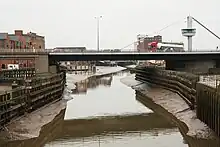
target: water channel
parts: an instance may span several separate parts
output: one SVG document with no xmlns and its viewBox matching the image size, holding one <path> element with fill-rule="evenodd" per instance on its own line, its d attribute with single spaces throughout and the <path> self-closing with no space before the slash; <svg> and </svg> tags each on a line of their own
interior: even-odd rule
<svg viewBox="0 0 220 147">
<path fill-rule="evenodd" d="M 41 131 L 40 136 L 37 138 L 21 141 L 10 142 L 4 147 L 36 147 L 94 147 L 144 147 L 148 146 L 161 147 L 186 147 L 190 146 L 195 147 L 200 147 L 196 145 L 188 145 L 187 142 L 172 121 L 154 112 L 137 100 L 135 90 L 121 83 L 120 79 L 130 75 L 130 72 L 124 71 L 116 74 L 107 76 L 100 78 L 95 78 L 95 77 L 79 82 L 76 87 L 71 96 L 73 99 L 67 102 L 67 108 L 60 113 L 52 122 L 44 126 Z M 210 146 L 204 145 L 208 147 Z"/>
</svg>

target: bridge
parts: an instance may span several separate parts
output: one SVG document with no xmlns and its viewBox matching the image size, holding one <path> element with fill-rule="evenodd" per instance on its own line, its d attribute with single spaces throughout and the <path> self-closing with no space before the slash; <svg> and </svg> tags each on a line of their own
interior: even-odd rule
<svg viewBox="0 0 220 147">
<path fill-rule="evenodd" d="M 183 61 L 190 60 L 219 60 L 220 58 L 220 52 L 117 52 L 113 53 L 97 52 L 74 53 L 70 53 L 60 52 L 58 53 L 52 52 L 49 53 L 49 58 L 50 60 L 59 61 L 92 61 L 109 60 L 113 61 L 128 60 L 185 60 Z"/>
<path fill-rule="evenodd" d="M 191 60 L 195 61 L 196 60 L 220 60 L 220 52 L 216 51 L 210 51 L 182 52 L 142 52 L 132 51 L 110 52 L 104 52 L 100 51 L 100 52 L 95 51 L 75 52 L 53 52 L 53 50 L 43 50 L 20 49 L 10 50 L 6 49 L 8 50 L 0 50 L 0 59 L 17 58 L 32 58 L 32 57 L 36 58 L 43 55 L 47 55 L 49 60 L 58 61 L 92 61 L 109 60 L 113 61 L 136 60 L 177 60 L 175 61 L 182 60 L 187 61 Z"/>
<path fill-rule="evenodd" d="M 25 49 L 27 50 L 0 50 L 0 59 L 26 59 L 31 58 L 35 59 L 35 65 L 38 72 L 48 72 L 48 65 L 55 65 L 54 63 L 62 61 L 96 61 L 109 60 L 113 61 L 138 60 L 166 60 L 166 69 L 173 70 L 183 70 L 188 72 L 197 71 L 208 72 L 208 69 L 213 68 L 220 68 L 220 52 L 215 51 L 185 52 L 131 52 L 127 51 L 121 52 L 54 52 L 51 50 L 31 50 Z"/>
</svg>

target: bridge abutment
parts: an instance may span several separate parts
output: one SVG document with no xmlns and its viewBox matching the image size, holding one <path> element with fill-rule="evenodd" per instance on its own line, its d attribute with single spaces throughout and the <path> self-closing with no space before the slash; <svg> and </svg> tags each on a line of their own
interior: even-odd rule
<svg viewBox="0 0 220 147">
<path fill-rule="evenodd" d="M 218 63 L 214 60 L 205 60 L 201 61 L 197 60 L 193 61 L 193 60 L 186 61 L 182 60 L 166 60 L 166 69 L 168 70 L 181 71 L 188 72 L 196 74 L 208 74 L 210 71 L 210 69 L 213 69 L 217 67 L 217 65 L 220 65 L 220 64 L 216 64 Z"/>
<path fill-rule="evenodd" d="M 39 56 L 35 58 L 35 65 L 36 73 L 45 73 L 49 72 L 49 64 L 48 55 L 46 54 L 44 55 L 39 55 Z"/>
</svg>

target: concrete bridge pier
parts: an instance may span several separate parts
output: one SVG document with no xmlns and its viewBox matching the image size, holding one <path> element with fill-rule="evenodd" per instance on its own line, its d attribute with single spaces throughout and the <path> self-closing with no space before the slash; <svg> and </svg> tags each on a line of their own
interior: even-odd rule
<svg viewBox="0 0 220 147">
<path fill-rule="evenodd" d="M 217 64 L 220 68 L 220 61 L 218 62 L 214 60 L 202 60 L 204 61 L 196 60 L 186 60 L 188 61 L 180 60 L 166 60 L 166 69 L 169 70 L 183 71 L 192 73 L 197 74 L 208 74 L 211 68 L 212 69 L 217 67 Z"/>
<path fill-rule="evenodd" d="M 35 63 L 36 73 L 45 73 L 49 72 L 49 64 L 48 55 L 46 54 L 44 55 L 37 55 L 39 56 L 35 58 Z"/>
</svg>

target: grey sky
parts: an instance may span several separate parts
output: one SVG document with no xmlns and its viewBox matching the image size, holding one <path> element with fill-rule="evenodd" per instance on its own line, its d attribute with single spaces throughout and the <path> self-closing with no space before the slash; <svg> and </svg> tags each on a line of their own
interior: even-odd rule
<svg viewBox="0 0 220 147">
<path fill-rule="evenodd" d="M 179 23 L 159 33 L 162 35 L 165 41 L 177 41 L 186 43 L 186 38 L 182 37 L 180 29 L 186 26 L 183 18 L 190 14 L 205 24 L 216 33 L 220 35 L 220 18 L 219 13 L 220 0 L 6 0 L 1 0 L 1 19 L 0 32 L 8 32 L 12 33 L 14 29 L 22 29 L 25 31 L 33 31 L 46 36 L 46 44 L 47 48 L 52 48 L 58 46 L 85 46 L 88 48 L 96 48 L 96 23 L 95 16 L 101 15 L 104 17 L 100 22 L 100 39 L 101 48 L 121 48 L 135 41 L 138 34 L 151 34 L 176 21 L 181 20 Z M 197 29 L 197 34 L 194 38 L 194 48 L 203 49 L 214 49 L 218 46 L 220 46 L 220 40 L 214 37 L 198 25 L 194 24 Z M 130 46 L 131 49 L 134 46 Z"/>
</svg>

